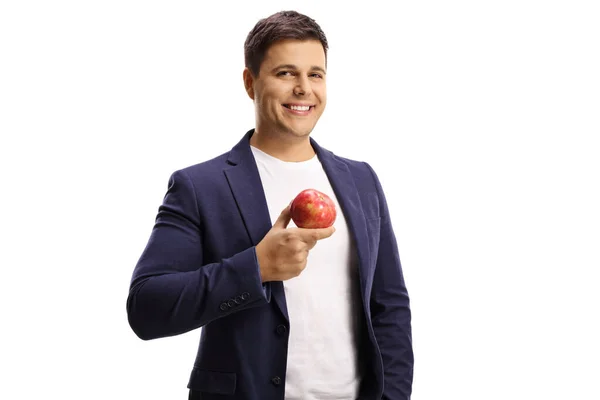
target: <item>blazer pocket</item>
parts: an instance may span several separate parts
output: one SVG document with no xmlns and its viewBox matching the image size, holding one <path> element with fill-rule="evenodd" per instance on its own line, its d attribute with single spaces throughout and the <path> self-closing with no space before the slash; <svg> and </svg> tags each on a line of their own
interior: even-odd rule
<svg viewBox="0 0 600 400">
<path fill-rule="evenodd" d="M 236 389 L 236 373 L 232 373 L 206 370 L 194 368 L 191 380 L 188 388 L 194 390 L 208 393 L 230 395 L 234 394 Z"/>
</svg>

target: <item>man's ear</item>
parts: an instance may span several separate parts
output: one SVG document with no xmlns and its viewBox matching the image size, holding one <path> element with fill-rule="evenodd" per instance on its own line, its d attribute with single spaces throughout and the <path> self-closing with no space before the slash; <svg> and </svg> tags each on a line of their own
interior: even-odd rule
<svg viewBox="0 0 600 400">
<path fill-rule="evenodd" d="M 246 67 L 243 72 L 243 78 L 245 89 L 249 97 L 253 100 L 254 100 L 254 88 L 253 86 L 254 82 L 254 78 L 250 70 Z"/>
</svg>

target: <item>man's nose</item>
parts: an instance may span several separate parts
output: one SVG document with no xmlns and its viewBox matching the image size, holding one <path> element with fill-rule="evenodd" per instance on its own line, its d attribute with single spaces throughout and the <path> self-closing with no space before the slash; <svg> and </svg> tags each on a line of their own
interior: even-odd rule
<svg viewBox="0 0 600 400">
<path fill-rule="evenodd" d="M 298 96 L 307 95 L 311 93 L 311 85 L 309 79 L 306 77 L 299 77 L 296 85 L 294 88 L 294 94 Z"/>
</svg>

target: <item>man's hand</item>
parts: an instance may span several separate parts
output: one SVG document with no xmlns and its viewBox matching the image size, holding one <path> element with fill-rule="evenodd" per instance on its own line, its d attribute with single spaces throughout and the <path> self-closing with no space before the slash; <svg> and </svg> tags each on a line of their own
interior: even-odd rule
<svg viewBox="0 0 600 400">
<path fill-rule="evenodd" d="M 273 281 L 282 281 L 299 276 L 306 266 L 309 251 L 315 246 L 318 240 L 324 239 L 329 237 L 336 231 L 333 226 L 321 229 L 287 228 L 291 218 L 290 209 L 290 204 L 282 212 L 270 230 L 256 247 L 256 252 L 260 269 L 261 278 L 262 282 Z"/>
</svg>

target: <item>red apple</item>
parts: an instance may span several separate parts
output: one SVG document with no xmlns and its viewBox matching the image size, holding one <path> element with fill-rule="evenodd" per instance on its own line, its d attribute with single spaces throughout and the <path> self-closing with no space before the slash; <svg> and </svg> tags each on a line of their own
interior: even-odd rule
<svg viewBox="0 0 600 400">
<path fill-rule="evenodd" d="M 325 194 L 314 189 L 306 189 L 299 193 L 291 203 L 291 217 L 298 228 L 326 228 L 332 225 L 336 218 L 336 208 L 334 202 Z"/>
</svg>

